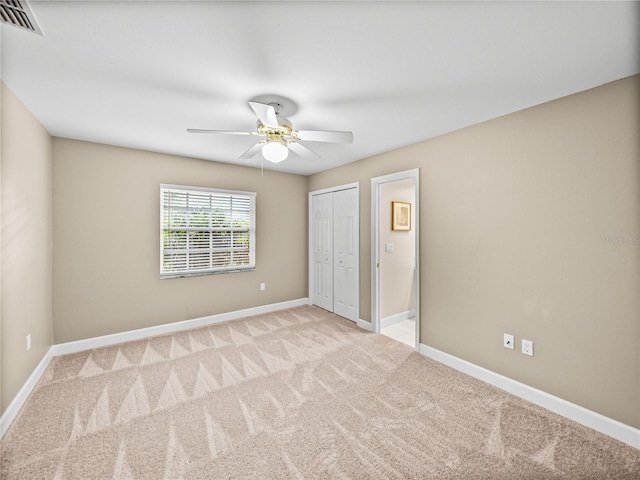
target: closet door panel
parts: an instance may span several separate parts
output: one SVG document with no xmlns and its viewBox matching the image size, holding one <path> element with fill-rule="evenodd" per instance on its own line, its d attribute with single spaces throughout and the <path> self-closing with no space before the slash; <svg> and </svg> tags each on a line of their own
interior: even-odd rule
<svg viewBox="0 0 640 480">
<path fill-rule="evenodd" d="M 334 192 L 334 312 L 353 321 L 357 321 L 358 317 L 359 284 L 359 215 L 358 192 L 356 188 Z"/>
<path fill-rule="evenodd" d="M 346 317 L 348 291 L 346 255 L 347 251 L 346 198 L 344 191 L 334 192 L 334 210 L 333 214 L 334 232 L 333 242 L 334 246 L 334 312 L 339 315 Z"/>
<path fill-rule="evenodd" d="M 334 302 L 333 294 L 334 290 L 333 253 L 333 193 L 327 193 L 313 196 L 313 239 L 312 237 L 313 247 L 314 286 L 312 303 L 327 310 L 332 311 Z"/>
</svg>

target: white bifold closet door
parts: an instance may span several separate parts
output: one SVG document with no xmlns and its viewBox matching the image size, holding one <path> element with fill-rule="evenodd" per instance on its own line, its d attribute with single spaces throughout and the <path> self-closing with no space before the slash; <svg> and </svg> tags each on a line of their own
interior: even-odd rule
<svg viewBox="0 0 640 480">
<path fill-rule="evenodd" d="M 312 210 L 313 214 L 312 224 L 313 228 L 312 245 L 314 261 L 313 262 L 313 275 L 314 281 L 313 296 L 312 303 L 329 311 L 333 311 L 333 192 L 312 196 L 313 206 Z"/>
<path fill-rule="evenodd" d="M 356 322 L 359 314 L 358 304 L 359 300 L 359 196 L 356 187 L 312 196 L 312 225 L 313 277 L 314 283 L 311 303 Z"/>
</svg>

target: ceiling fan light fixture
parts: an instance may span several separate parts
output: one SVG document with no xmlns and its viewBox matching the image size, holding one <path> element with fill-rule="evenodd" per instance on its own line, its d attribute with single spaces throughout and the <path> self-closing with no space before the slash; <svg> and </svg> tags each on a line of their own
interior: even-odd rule
<svg viewBox="0 0 640 480">
<path fill-rule="evenodd" d="M 288 157 L 288 148 L 283 144 L 277 141 L 268 141 L 262 148 L 262 154 L 265 159 L 273 163 L 278 163 L 284 160 Z"/>
<path fill-rule="evenodd" d="M 348 131 L 294 130 L 291 121 L 283 116 L 285 109 L 290 113 L 294 113 L 297 107 L 289 100 L 279 97 L 283 101 L 270 101 L 266 103 L 256 100 L 249 101 L 249 105 L 257 117 L 257 132 L 195 129 L 186 129 L 191 133 L 206 133 L 236 135 L 251 135 L 265 138 L 253 145 L 238 158 L 243 159 L 253 158 L 261 150 L 264 159 L 273 163 L 278 163 L 288 159 L 289 150 L 293 151 L 296 155 L 305 159 L 316 159 L 321 157 L 299 141 L 339 143 L 349 144 L 353 142 L 353 133 Z"/>
</svg>

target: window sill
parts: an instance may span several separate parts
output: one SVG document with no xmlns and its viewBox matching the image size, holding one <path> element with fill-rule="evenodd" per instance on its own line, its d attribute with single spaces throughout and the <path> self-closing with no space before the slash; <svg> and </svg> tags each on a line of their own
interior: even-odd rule
<svg viewBox="0 0 640 480">
<path fill-rule="evenodd" d="M 223 270 L 212 271 L 194 272 L 190 272 L 172 273 L 160 274 L 160 279 L 162 280 L 179 278 L 204 276 L 224 274 L 233 273 L 237 273 L 255 271 L 255 267 L 250 267 L 248 268 L 243 268 Z"/>
</svg>

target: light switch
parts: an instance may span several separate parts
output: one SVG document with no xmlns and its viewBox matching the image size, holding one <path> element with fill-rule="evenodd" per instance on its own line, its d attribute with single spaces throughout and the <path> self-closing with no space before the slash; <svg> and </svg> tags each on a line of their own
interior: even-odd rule
<svg viewBox="0 0 640 480">
<path fill-rule="evenodd" d="M 385 252 L 388 253 L 393 253 L 394 249 L 394 244 L 392 243 L 389 243 L 385 244 Z"/>
</svg>

